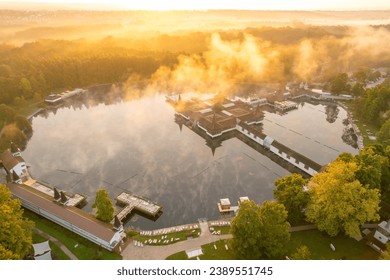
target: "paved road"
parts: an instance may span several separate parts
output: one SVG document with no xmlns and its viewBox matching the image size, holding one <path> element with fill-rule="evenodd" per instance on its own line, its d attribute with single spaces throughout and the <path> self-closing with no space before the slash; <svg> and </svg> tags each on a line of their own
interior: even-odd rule
<svg viewBox="0 0 390 280">
<path fill-rule="evenodd" d="M 144 245 L 144 247 L 136 247 L 131 243 L 124 249 L 122 253 L 123 259 L 136 260 L 164 260 L 169 256 L 178 252 L 188 250 L 199 248 L 203 245 L 209 243 L 220 240 L 232 238 L 231 234 L 225 235 L 212 235 L 209 230 L 207 222 L 201 222 L 200 225 L 201 233 L 198 238 L 192 239 L 164 246 L 152 246 Z"/>
<path fill-rule="evenodd" d="M 78 259 L 65 245 L 55 238 L 44 232 L 36 228 L 33 228 L 33 231 L 46 238 L 54 243 L 67 255 L 68 255 L 71 260 L 78 260 Z"/>
</svg>

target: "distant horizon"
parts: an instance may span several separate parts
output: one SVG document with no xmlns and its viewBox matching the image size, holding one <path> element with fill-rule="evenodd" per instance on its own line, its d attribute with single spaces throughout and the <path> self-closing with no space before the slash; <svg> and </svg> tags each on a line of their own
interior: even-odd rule
<svg viewBox="0 0 390 280">
<path fill-rule="evenodd" d="M 136 0 L 132 1 L 108 0 L 77 0 L 73 1 L 53 0 L 18 0 L 14 1 L 0 0 L 0 9 L 16 9 L 27 10 L 31 9 L 35 10 L 40 9 L 86 10 L 129 11 L 221 11 L 277 11 L 284 12 L 303 11 L 307 12 L 326 11 L 344 12 L 351 11 L 385 11 L 390 10 L 390 3 L 386 0 L 373 0 L 369 1 L 365 0 L 332 0 L 328 1 L 322 0 L 317 1 L 297 0 L 292 3 L 287 0 L 281 0 L 270 3 L 260 3 L 247 0 L 243 0 L 239 2 L 231 0 L 227 0 L 222 3 L 217 0 L 178 1 L 172 0 Z"/>
</svg>

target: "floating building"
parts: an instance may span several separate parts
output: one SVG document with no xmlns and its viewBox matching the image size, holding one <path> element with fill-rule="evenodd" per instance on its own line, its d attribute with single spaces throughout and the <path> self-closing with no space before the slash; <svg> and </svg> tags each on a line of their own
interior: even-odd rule
<svg viewBox="0 0 390 280">
<path fill-rule="evenodd" d="M 201 136 L 206 139 L 207 144 L 211 147 L 214 153 L 215 148 L 220 146 L 221 141 L 234 137 L 236 137 L 249 145 L 258 145 L 271 153 L 278 158 L 283 160 L 306 174 L 313 176 L 321 170 L 322 166 L 301 154 L 291 149 L 267 135 L 254 126 L 262 123 L 264 116 L 260 106 L 269 105 L 262 100 L 257 102 L 250 101 L 249 103 L 240 100 L 234 101 L 224 98 L 214 98 L 206 100 L 195 100 L 183 101 L 180 96 L 175 98 L 170 96 L 166 99 L 173 105 L 176 111 L 175 121 L 180 125 L 184 124 Z M 271 105 L 282 112 L 297 108 L 297 103 L 291 101 L 275 102 Z"/>
</svg>

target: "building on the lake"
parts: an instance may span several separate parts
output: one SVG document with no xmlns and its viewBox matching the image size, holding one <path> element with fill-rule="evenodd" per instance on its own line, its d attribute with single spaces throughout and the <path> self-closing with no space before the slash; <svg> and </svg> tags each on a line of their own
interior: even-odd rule
<svg viewBox="0 0 390 280">
<path fill-rule="evenodd" d="M 200 135 L 206 139 L 207 144 L 211 147 L 214 155 L 215 147 L 219 147 L 222 140 L 218 142 L 217 140 L 221 138 L 225 140 L 236 136 L 248 144 L 249 140 L 261 146 L 289 164 L 310 175 L 314 175 L 320 171 L 322 166 L 299 153 L 291 149 L 269 136 L 264 134 L 257 126 L 261 125 L 264 117 L 261 106 L 269 105 L 278 111 L 284 112 L 298 107 L 297 102 L 287 101 L 275 101 L 270 105 L 262 99 L 254 100 L 247 102 L 240 100 L 231 100 L 224 98 L 213 98 L 206 100 L 194 100 L 184 101 L 180 97 L 167 97 L 167 100 L 175 107 L 176 113 L 176 121 L 180 125 L 185 124 Z M 214 142 L 218 145 L 209 145 Z"/>
</svg>

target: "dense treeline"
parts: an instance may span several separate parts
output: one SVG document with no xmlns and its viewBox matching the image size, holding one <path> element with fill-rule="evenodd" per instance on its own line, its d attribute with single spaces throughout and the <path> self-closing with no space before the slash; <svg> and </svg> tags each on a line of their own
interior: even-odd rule
<svg viewBox="0 0 390 280">
<path fill-rule="evenodd" d="M 125 81 L 130 76 L 135 74 L 142 78 L 147 78 L 162 65 L 172 65 L 176 60 L 176 56 L 169 53 L 147 53 L 111 46 L 109 40 L 96 43 L 60 41 L 53 41 L 47 40 L 38 42 L 25 44 L 21 48 L 4 45 L 0 47 L 0 103 L 11 104 L 34 98 L 39 100 L 54 90 L 88 86 L 96 84 L 120 82 Z"/>
<path fill-rule="evenodd" d="M 364 93 L 362 97 L 357 99 L 354 103 L 356 113 L 358 118 L 364 122 L 375 126 L 378 130 L 377 136 L 377 140 L 381 143 L 386 146 L 390 144 L 390 88 L 388 84 L 390 81 L 388 78 L 383 84 L 372 89 L 367 89 Z"/>
<path fill-rule="evenodd" d="M 10 107 L 4 104 L 0 104 L 0 153 L 6 149 L 10 147 L 10 143 L 14 142 L 16 146 L 22 149 L 26 146 L 28 140 L 32 135 L 32 128 L 30 122 L 23 116 L 17 113 L 17 111 Z"/>
<path fill-rule="evenodd" d="M 327 232 L 331 237 L 342 233 L 351 237 L 360 236 L 360 227 L 365 223 L 379 220 L 380 200 L 390 202 L 390 147 L 385 148 L 381 145 L 377 144 L 367 147 L 354 157 L 348 153 L 343 153 L 334 161 L 328 164 L 325 169 L 308 180 L 303 179 L 300 174 L 292 174 L 275 181 L 276 189 L 274 193 L 276 200 L 284 205 L 288 213 L 288 221 L 294 225 L 301 224 L 304 220 L 316 224 L 319 230 Z"/>
</svg>

